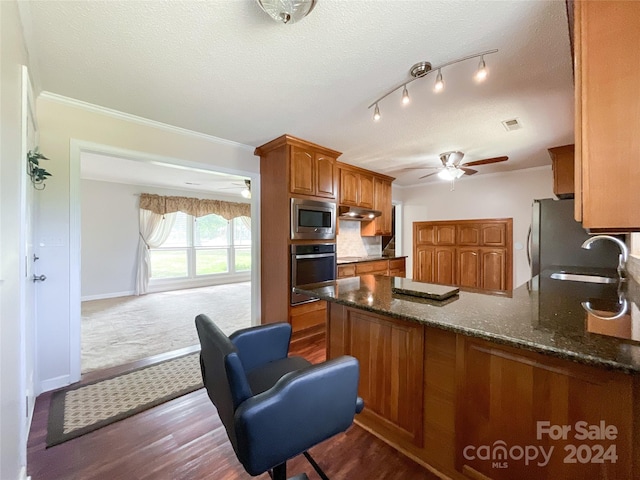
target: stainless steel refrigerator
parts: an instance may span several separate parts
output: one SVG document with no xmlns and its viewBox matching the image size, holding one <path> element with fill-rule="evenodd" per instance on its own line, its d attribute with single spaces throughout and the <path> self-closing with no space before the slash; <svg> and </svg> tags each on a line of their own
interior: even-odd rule
<svg viewBox="0 0 640 480">
<path fill-rule="evenodd" d="M 545 270 L 572 267 L 581 267 L 599 269 L 606 268 L 615 270 L 618 263 L 619 248 L 613 243 L 608 241 L 595 242 L 589 250 L 581 248 L 582 243 L 590 236 L 574 218 L 574 199 L 559 200 L 551 199 L 533 200 L 532 223 L 530 232 L 529 255 L 532 272 L 532 277 L 538 275 Z"/>
</svg>

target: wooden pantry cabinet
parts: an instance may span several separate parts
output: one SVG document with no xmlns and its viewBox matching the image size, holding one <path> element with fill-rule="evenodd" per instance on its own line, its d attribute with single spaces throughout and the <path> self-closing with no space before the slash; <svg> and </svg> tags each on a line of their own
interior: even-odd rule
<svg viewBox="0 0 640 480">
<path fill-rule="evenodd" d="M 512 219 L 485 219 L 473 220 L 418 222 L 413 224 L 414 252 L 413 280 L 458 286 L 499 293 L 511 291 L 512 287 Z"/>
<path fill-rule="evenodd" d="M 326 314 L 326 302 L 320 301 L 293 306 L 290 305 L 291 282 L 290 278 L 291 260 L 290 253 L 292 244 L 309 243 L 318 243 L 310 240 L 291 240 L 290 215 L 291 198 L 300 197 L 335 203 L 337 191 L 337 159 L 341 153 L 289 135 L 283 135 L 255 149 L 255 154 L 260 157 L 261 186 L 260 190 L 261 214 L 261 323 L 289 321 L 295 333 L 320 331 L 324 330 Z M 334 241 L 323 241 L 319 243 L 331 243 Z"/>
<path fill-rule="evenodd" d="M 576 220 L 582 221 L 583 227 L 595 231 L 625 231 L 640 230 L 640 140 L 640 96 L 637 91 L 640 80 L 640 62 L 636 61 L 640 41 L 640 1 L 574 1 L 575 86 L 575 208 Z"/>
</svg>

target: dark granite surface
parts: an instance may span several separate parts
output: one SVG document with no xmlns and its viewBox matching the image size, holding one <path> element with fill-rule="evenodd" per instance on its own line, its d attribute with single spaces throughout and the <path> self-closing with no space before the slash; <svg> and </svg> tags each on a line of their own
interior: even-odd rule
<svg viewBox="0 0 640 480">
<path fill-rule="evenodd" d="M 389 260 L 399 258 L 406 258 L 406 256 L 367 256 L 363 257 L 337 257 L 337 264 L 340 265 L 355 263 L 367 262 L 379 260 Z"/>
<path fill-rule="evenodd" d="M 633 373 L 640 373 L 640 342 L 587 332 L 586 313 L 580 302 L 590 300 L 600 310 L 615 310 L 618 304 L 617 284 L 594 284 L 551 279 L 548 271 L 514 290 L 512 297 L 496 296 L 462 291 L 444 302 L 409 297 L 392 293 L 393 277 L 368 275 L 297 287 L 295 291 L 333 302 L 409 321 L 413 321 L 463 334 L 559 357 L 581 363 Z M 640 286 L 632 278 L 623 285 L 622 292 L 628 300 L 628 308 L 640 305 Z"/>
</svg>

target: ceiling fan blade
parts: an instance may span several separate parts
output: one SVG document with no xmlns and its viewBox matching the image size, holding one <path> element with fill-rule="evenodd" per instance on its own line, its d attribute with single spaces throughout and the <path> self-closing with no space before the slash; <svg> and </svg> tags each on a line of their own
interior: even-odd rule
<svg viewBox="0 0 640 480">
<path fill-rule="evenodd" d="M 465 167 L 482 165 L 502 162 L 506 161 L 510 157 L 506 156 L 499 156 L 501 157 L 496 157 L 479 160 L 466 163 L 461 166 Z"/>
<path fill-rule="evenodd" d="M 430 173 L 426 175 L 420 177 L 417 179 L 421 179 L 429 177 L 433 175 L 435 175 L 439 173 L 440 172 L 433 172 L 431 173 Z"/>
<path fill-rule="evenodd" d="M 478 172 L 477 170 L 463 167 L 459 167 L 460 170 L 464 171 L 465 175 L 472 175 Z"/>
<path fill-rule="evenodd" d="M 434 169 L 439 169 L 443 167 L 439 166 L 425 166 L 423 167 L 408 167 L 400 169 L 402 170 L 415 170 Z"/>
</svg>

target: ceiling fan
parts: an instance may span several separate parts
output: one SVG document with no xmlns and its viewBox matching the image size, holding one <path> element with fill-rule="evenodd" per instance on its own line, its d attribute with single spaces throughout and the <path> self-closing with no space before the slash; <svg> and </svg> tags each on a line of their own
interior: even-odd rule
<svg viewBox="0 0 640 480">
<path fill-rule="evenodd" d="M 249 199 L 251 198 L 251 182 L 249 179 L 245 179 L 244 181 L 244 187 L 240 192 L 243 197 Z M 220 189 L 225 189 L 235 189 L 234 190 L 243 185 L 243 184 L 237 183 L 233 183 L 231 184 L 239 186 L 237 187 L 224 187 Z"/>
<path fill-rule="evenodd" d="M 454 181 L 464 175 L 473 175 L 479 171 L 468 167 L 470 167 L 502 162 L 508 160 L 508 156 L 493 157 L 469 162 L 461 163 L 465 153 L 458 151 L 450 151 L 438 155 L 443 166 L 431 166 L 406 168 L 407 170 L 420 169 L 418 170 L 429 169 L 436 169 L 437 171 L 418 177 L 421 179 L 436 175 L 443 179 L 452 181 L 452 191 L 454 188 Z"/>
</svg>

